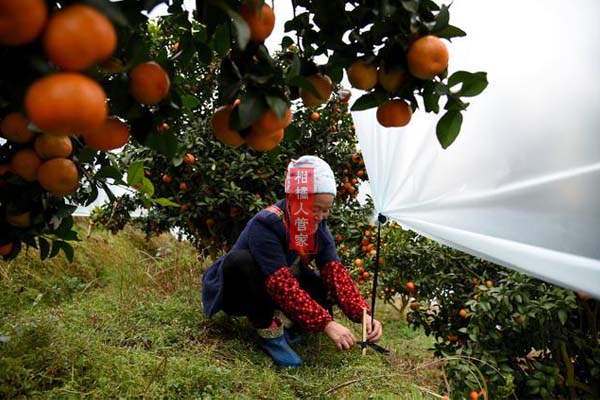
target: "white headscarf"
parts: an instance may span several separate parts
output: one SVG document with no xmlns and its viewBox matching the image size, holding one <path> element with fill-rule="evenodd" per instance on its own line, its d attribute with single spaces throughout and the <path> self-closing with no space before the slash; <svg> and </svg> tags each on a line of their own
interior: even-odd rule
<svg viewBox="0 0 600 400">
<path fill-rule="evenodd" d="M 331 194 L 335 196 L 337 192 L 334 174 L 328 163 L 318 157 L 309 155 L 305 155 L 296 160 L 292 160 L 288 165 L 286 180 L 290 179 L 290 172 L 295 163 L 310 163 L 310 165 L 314 170 L 315 194 Z M 287 192 L 287 184 L 286 186 L 286 194 Z"/>
</svg>

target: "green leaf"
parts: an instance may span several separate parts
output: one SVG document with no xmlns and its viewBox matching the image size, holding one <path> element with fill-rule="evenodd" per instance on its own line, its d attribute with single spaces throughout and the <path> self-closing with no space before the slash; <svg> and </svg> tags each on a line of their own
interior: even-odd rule
<svg viewBox="0 0 600 400">
<path fill-rule="evenodd" d="M 150 199 L 152 202 L 161 206 L 167 206 L 178 207 L 181 205 L 167 198 L 156 198 L 154 199 Z"/>
<path fill-rule="evenodd" d="M 200 105 L 201 103 L 199 99 L 194 96 L 190 95 L 184 95 L 182 98 L 183 105 L 186 109 L 190 110 L 194 109 Z"/>
<path fill-rule="evenodd" d="M 457 27 L 451 25 L 447 25 L 446 27 L 434 33 L 439 37 L 441 38 L 450 39 L 454 37 L 462 37 L 466 36 L 466 33 Z"/>
<path fill-rule="evenodd" d="M 111 178 L 115 180 L 121 180 L 122 178 L 122 174 L 120 170 L 116 167 L 112 165 L 104 165 L 95 173 L 95 178 L 101 179 L 106 178 Z"/>
<path fill-rule="evenodd" d="M 449 13 L 448 8 L 446 5 L 442 5 L 439 12 L 438 13 L 435 20 L 435 23 L 431 31 L 433 33 L 435 33 L 447 27 L 449 22 Z"/>
<path fill-rule="evenodd" d="M 159 152 L 169 159 L 173 158 L 178 152 L 179 146 L 179 142 L 176 136 L 171 132 L 152 132 L 148 137 L 146 144 L 148 147 Z"/>
<path fill-rule="evenodd" d="M 439 113 L 439 104 L 440 94 L 435 91 L 435 84 L 431 81 L 427 81 L 424 86 L 423 92 L 422 96 L 424 101 L 425 109 L 426 112 L 430 112 Z"/>
<path fill-rule="evenodd" d="M 260 118 L 260 117 L 266 110 L 267 106 L 261 94 L 253 91 L 249 91 L 242 96 L 240 100 L 240 105 L 233 110 L 232 115 L 232 129 L 241 130 L 249 127 Z"/>
<path fill-rule="evenodd" d="M 279 96 L 267 95 L 266 97 L 266 101 L 269 107 L 276 115 L 280 119 L 284 119 L 287 109 L 288 111 L 289 106 L 286 100 Z"/>
<path fill-rule="evenodd" d="M 68 243 L 64 241 L 57 241 L 56 244 L 58 244 L 60 249 L 62 249 L 69 262 L 73 262 L 74 256 L 74 251 L 72 246 Z"/>
<path fill-rule="evenodd" d="M 461 113 L 457 111 L 448 111 L 438 122 L 436 130 L 437 137 L 440 144 L 445 149 L 451 145 L 457 137 L 460 131 L 462 123 L 463 118 Z"/>
<path fill-rule="evenodd" d="M 351 111 L 359 111 L 369 109 L 377 106 L 387 100 L 387 95 L 384 91 L 376 91 L 366 94 L 357 99 L 351 108 Z"/>
<path fill-rule="evenodd" d="M 136 184 L 141 184 L 142 178 L 144 178 L 144 165 L 142 161 L 137 161 L 132 163 L 129 167 L 127 171 L 127 182 L 129 186 L 133 186 Z"/>
<path fill-rule="evenodd" d="M 483 72 L 472 73 L 465 71 L 457 71 L 448 78 L 448 86 L 452 87 L 462 83 L 461 89 L 455 94 L 465 97 L 473 97 L 484 91 L 488 84 L 487 77 L 487 73 Z"/>
<path fill-rule="evenodd" d="M 39 236 L 38 241 L 39 241 L 40 257 L 43 261 L 44 260 L 48 257 L 50 249 L 50 245 L 48 241 L 44 238 Z"/>
<path fill-rule="evenodd" d="M 565 324 L 568 318 L 567 312 L 563 309 L 559 309 L 561 310 L 558 310 L 558 318 L 562 325 L 566 325 Z"/>
<path fill-rule="evenodd" d="M 221 57 L 225 56 L 231 47 L 231 41 L 230 32 L 227 24 L 222 24 L 217 27 L 215 32 L 214 39 L 212 42 L 212 47 L 215 52 Z M 212 59 L 212 53 L 211 56 Z"/>
<path fill-rule="evenodd" d="M 248 25 L 241 15 L 228 6 L 224 1 L 212 1 L 211 3 L 222 9 L 232 20 L 234 26 L 236 30 L 238 47 L 242 50 L 245 49 L 250 39 L 250 29 Z"/>
</svg>

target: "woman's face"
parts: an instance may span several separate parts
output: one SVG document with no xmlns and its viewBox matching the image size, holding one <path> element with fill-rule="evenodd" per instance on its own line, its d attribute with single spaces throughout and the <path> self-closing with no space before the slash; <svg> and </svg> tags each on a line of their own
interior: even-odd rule
<svg viewBox="0 0 600 400">
<path fill-rule="evenodd" d="M 314 214 L 315 232 L 318 228 L 318 226 L 321 221 L 327 219 L 330 211 L 333 205 L 334 200 L 334 196 L 330 194 L 314 194 Z"/>
</svg>

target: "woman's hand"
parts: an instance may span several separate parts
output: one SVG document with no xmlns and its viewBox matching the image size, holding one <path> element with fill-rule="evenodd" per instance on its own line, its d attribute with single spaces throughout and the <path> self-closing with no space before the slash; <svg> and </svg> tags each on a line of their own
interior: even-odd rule
<svg viewBox="0 0 600 400">
<path fill-rule="evenodd" d="M 375 319 L 371 320 L 371 316 L 367 315 L 366 317 L 367 331 L 367 341 L 376 342 L 381 338 L 383 331 L 383 327 L 382 323 Z"/>
<path fill-rule="evenodd" d="M 356 343 L 356 339 L 353 333 L 348 329 L 342 325 L 334 321 L 330 321 L 327 325 L 324 330 L 324 332 L 334 343 L 338 349 L 342 350 L 346 350 L 352 348 Z"/>
</svg>

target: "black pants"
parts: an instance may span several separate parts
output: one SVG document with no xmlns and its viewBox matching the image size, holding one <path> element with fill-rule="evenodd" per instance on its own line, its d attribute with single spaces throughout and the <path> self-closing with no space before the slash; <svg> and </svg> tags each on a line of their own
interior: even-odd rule
<svg viewBox="0 0 600 400">
<path fill-rule="evenodd" d="M 228 254 L 223 263 L 223 276 L 224 280 L 223 295 L 223 310 L 228 314 L 236 316 L 247 316 L 256 328 L 265 328 L 270 326 L 272 322 L 274 311 L 277 307 L 265 289 L 265 278 L 253 258 L 250 252 L 246 250 L 237 250 Z M 331 313 L 331 303 L 327 298 L 327 291 L 321 279 L 312 273 L 308 273 L 305 266 L 301 266 L 300 271 L 297 277 L 301 287 L 315 300 Z"/>
</svg>

